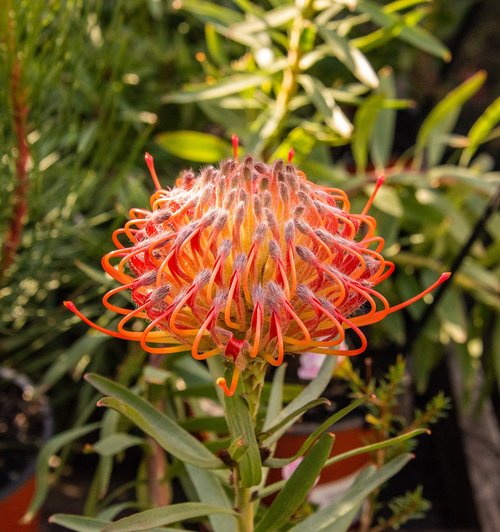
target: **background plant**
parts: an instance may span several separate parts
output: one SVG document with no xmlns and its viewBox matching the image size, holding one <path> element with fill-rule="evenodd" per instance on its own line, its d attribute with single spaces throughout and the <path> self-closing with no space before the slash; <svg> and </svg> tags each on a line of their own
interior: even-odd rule
<svg viewBox="0 0 500 532">
<path fill-rule="evenodd" d="M 95 259 L 109 249 L 109 235 L 131 204 L 146 204 L 149 186 L 142 185 L 143 167 L 141 153 L 147 147 L 172 181 L 181 166 L 178 156 L 200 164 L 217 160 L 230 154 L 229 135 L 238 132 L 245 148 L 271 160 L 295 148 L 297 163 L 312 176 L 345 189 L 363 204 L 376 176 L 384 168 L 388 178 L 374 209 L 391 256 L 403 273 L 389 290 L 395 299 L 418 290 L 434 272 L 447 270 L 457 257 L 462 259 L 453 285 L 438 306 L 439 319 L 427 322 L 423 335 L 413 335 L 422 319 L 423 306 L 381 324 L 371 340 L 374 352 L 413 351 L 418 384 L 424 388 L 433 365 L 443 356 L 443 346 L 455 345 L 471 390 L 478 368 L 487 372 L 485 395 L 498 386 L 498 290 L 498 213 L 493 213 L 498 176 L 489 157 L 478 153 L 482 143 L 498 136 L 499 100 L 492 103 L 466 136 L 453 133 L 459 112 L 478 93 L 486 78 L 479 72 L 441 100 L 405 147 L 415 145 L 401 156 L 397 111 L 411 112 L 407 77 L 415 65 L 434 65 L 428 53 L 445 60 L 448 52 L 424 27 L 442 28 L 428 2 L 408 1 L 387 3 L 361 2 L 172 2 L 58 2 L 47 2 L 4 2 L 2 8 L 2 46 L 0 136 L 4 150 L 0 163 L 2 197 L 10 199 L 0 218 L 1 235 L 7 235 L 15 216 L 16 159 L 15 106 L 12 90 L 13 65 L 18 61 L 21 74 L 18 85 L 27 107 L 25 134 L 29 149 L 28 213 L 14 259 L 2 273 L 0 319 L 2 362 L 25 371 L 39 381 L 39 391 L 52 390 L 60 427 L 75 427 L 56 441 L 65 446 L 92 429 L 85 424 L 94 412 L 92 387 L 70 387 L 89 369 L 129 385 L 163 394 L 165 388 L 181 398 L 182 381 L 200 394 L 213 395 L 200 370 L 179 357 L 168 361 L 167 367 L 142 369 L 143 355 L 122 344 L 92 334 L 65 313 L 60 302 L 70 296 L 91 316 L 98 315 L 98 298 L 109 281 L 95 269 Z M 107 490 L 116 446 L 103 452 L 86 513 L 95 515 Z M 129 425 L 109 413 L 101 438 L 117 430 L 127 434 Z M 67 419 L 67 399 L 78 402 L 76 419 Z M 147 490 L 139 489 L 142 504 L 149 504 Z M 490 212 L 481 228 L 478 224 L 490 204 Z M 142 472 L 147 471 L 149 454 L 145 452 Z M 99 319 L 103 326 L 113 319 L 107 314 Z M 182 92 L 178 87 L 185 81 L 193 82 Z M 212 135 L 193 134 L 196 128 Z"/>
</svg>

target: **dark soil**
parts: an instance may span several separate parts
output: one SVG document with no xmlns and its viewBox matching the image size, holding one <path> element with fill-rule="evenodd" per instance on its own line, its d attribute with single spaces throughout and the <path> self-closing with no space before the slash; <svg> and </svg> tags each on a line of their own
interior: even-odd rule
<svg viewBox="0 0 500 532">
<path fill-rule="evenodd" d="M 51 432 L 50 412 L 45 398 L 34 399 L 33 395 L 34 389 L 29 382 L 8 369 L 0 369 L 0 493 L 4 495 L 29 476 L 34 468 L 34 459 L 41 445 Z"/>
</svg>

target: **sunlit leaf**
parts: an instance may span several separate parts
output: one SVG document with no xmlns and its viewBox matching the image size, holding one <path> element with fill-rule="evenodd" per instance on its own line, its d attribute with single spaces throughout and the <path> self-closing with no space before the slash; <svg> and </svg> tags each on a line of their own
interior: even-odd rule
<svg viewBox="0 0 500 532">
<path fill-rule="evenodd" d="M 211 134 L 193 131 L 173 131 L 162 133 L 156 136 L 155 140 L 163 149 L 176 156 L 191 161 L 209 163 L 214 163 L 228 157 L 232 151 L 232 145 L 228 142 Z"/>
<path fill-rule="evenodd" d="M 463 152 L 460 161 L 461 164 L 467 165 L 480 145 L 487 140 L 489 135 L 493 129 L 500 121 L 500 97 L 498 97 L 484 112 L 473 125 L 470 130 L 468 136 L 469 144 Z"/>
<path fill-rule="evenodd" d="M 483 70 L 468 78 L 468 79 L 450 92 L 436 105 L 423 122 L 418 133 L 415 151 L 415 166 L 420 167 L 422 163 L 424 149 L 427 150 L 428 161 L 431 166 L 438 163 L 445 146 L 442 137 L 454 127 L 460 111 L 462 107 L 480 88 L 486 80 L 486 74 Z"/>
<path fill-rule="evenodd" d="M 370 88 L 376 88 L 380 82 L 373 68 L 362 52 L 354 46 L 346 39 L 342 37 L 336 32 L 325 27 L 318 27 L 320 34 L 329 46 L 333 55 L 339 59 L 357 78 Z"/>
</svg>

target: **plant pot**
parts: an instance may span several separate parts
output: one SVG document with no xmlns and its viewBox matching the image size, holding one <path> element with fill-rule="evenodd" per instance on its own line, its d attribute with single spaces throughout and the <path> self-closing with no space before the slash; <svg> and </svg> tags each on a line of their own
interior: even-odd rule
<svg viewBox="0 0 500 532">
<path fill-rule="evenodd" d="M 46 396 L 34 397 L 34 388 L 28 379 L 7 368 L 0 367 L 0 503 L 1 529 L 10 532 L 36 532 L 40 529 L 37 518 L 28 524 L 21 524 L 20 520 L 26 511 L 34 491 L 35 484 L 34 476 L 36 457 L 41 444 L 49 438 L 53 429 L 52 415 Z"/>
</svg>

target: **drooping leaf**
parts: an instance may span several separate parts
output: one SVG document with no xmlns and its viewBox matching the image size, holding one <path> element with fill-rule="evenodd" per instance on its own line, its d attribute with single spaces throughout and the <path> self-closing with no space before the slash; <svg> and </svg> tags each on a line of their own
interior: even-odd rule
<svg viewBox="0 0 500 532">
<path fill-rule="evenodd" d="M 112 396 L 101 399 L 100 405 L 110 407 L 124 415 L 128 418 L 147 434 L 157 441 L 164 449 L 183 461 L 203 468 L 218 468 L 223 467 L 223 463 L 200 442 L 166 415 L 156 409 L 149 403 L 126 388 L 110 380 L 95 374 L 87 374 L 85 379 L 101 392 Z"/>
<path fill-rule="evenodd" d="M 148 510 L 123 518 L 108 524 L 102 530 L 102 532 L 137 532 L 143 530 L 149 530 L 153 528 L 184 521 L 189 519 L 207 516 L 211 514 L 223 514 L 234 515 L 235 513 L 233 509 L 214 506 L 208 504 L 195 502 L 187 502 Z"/>
</svg>

